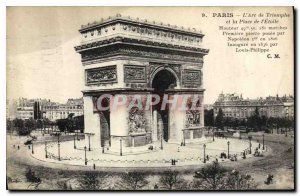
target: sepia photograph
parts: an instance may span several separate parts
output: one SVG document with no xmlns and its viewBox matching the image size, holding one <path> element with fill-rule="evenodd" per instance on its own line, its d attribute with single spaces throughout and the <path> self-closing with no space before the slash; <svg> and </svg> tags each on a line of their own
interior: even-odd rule
<svg viewBox="0 0 300 196">
<path fill-rule="evenodd" d="M 108 7 L 21 6 L 6 6 L 6 185 L 8 190 L 15 191 L 172 191 L 296 191 L 295 156 L 295 88 L 294 35 L 294 7 L 221 7 Z"/>
</svg>

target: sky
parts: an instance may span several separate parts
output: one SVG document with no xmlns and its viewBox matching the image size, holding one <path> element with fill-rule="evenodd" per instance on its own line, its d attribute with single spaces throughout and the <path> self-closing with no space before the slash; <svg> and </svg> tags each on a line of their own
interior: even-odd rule
<svg viewBox="0 0 300 196">
<path fill-rule="evenodd" d="M 205 34 L 203 41 L 203 47 L 210 50 L 209 54 L 204 57 L 203 79 L 205 91 L 203 103 L 212 104 L 221 92 L 243 94 L 244 98 L 253 98 L 289 94 L 293 95 L 294 89 L 294 76 L 292 20 L 281 19 L 290 29 L 279 42 L 280 47 L 273 49 L 273 53 L 280 53 L 281 59 L 268 59 L 265 54 L 236 53 L 233 48 L 227 48 L 226 39 L 218 29 L 229 18 L 218 18 L 212 17 L 212 13 L 234 12 L 239 14 L 249 10 L 238 8 L 186 7 L 7 7 L 7 99 L 15 99 L 20 97 L 35 98 L 45 98 L 64 103 L 68 98 L 75 98 L 82 97 L 83 82 L 83 68 L 80 61 L 80 56 L 73 48 L 80 43 L 80 34 L 78 30 L 81 25 L 113 16 L 119 13 L 125 16 L 137 17 L 151 21 L 156 21 L 168 24 L 199 29 Z M 269 12 L 283 13 L 289 11 L 283 8 L 254 8 L 250 13 Z M 205 13 L 209 17 L 203 18 L 201 13 Z"/>
</svg>

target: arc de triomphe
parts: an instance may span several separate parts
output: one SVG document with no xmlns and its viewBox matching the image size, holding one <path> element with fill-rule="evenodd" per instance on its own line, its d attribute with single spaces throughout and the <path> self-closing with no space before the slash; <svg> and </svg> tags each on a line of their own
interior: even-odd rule
<svg viewBox="0 0 300 196">
<path fill-rule="evenodd" d="M 202 48 L 202 41 L 204 34 L 194 29 L 186 29 L 170 25 L 125 17 L 118 15 L 101 21 L 83 25 L 79 31 L 82 36 L 81 44 L 75 47 L 76 51 L 81 54 L 82 64 L 84 68 L 85 86 L 83 90 L 84 102 L 84 114 L 85 132 L 93 133 L 92 145 L 96 149 L 104 147 L 116 152 L 120 147 L 124 151 L 145 151 L 151 146 L 160 146 L 162 142 L 179 143 L 186 141 L 192 141 L 203 137 L 204 118 L 203 101 L 204 92 L 203 85 L 203 57 L 208 54 L 208 49 Z M 161 104 L 151 106 L 148 110 L 137 108 L 129 108 L 124 104 L 115 109 L 111 109 L 111 105 L 119 94 L 125 97 L 130 101 L 137 95 L 144 105 L 146 98 L 154 94 L 161 96 L 168 95 L 168 100 L 172 100 L 176 96 L 191 95 L 199 97 L 197 110 L 188 110 L 184 111 L 177 109 L 171 110 L 168 103 L 165 110 L 160 109 Z M 99 97 L 104 94 L 112 95 L 101 100 L 101 104 L 106 105 L 108 109 L 102 111 L 97 108 Z"/>
</svg>

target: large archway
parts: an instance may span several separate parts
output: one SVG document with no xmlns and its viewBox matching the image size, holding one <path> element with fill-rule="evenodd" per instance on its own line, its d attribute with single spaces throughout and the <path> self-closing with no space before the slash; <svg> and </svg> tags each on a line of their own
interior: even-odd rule
<svg viewBox="0 0 300 196">
<path fill-rule="evenodd" d="M 169 139 L 169 110 L 167 106 L 163 111 L 161 108 L 161 106 L 164 94 L 166 94 L 166 90 L 174 89 L 177 85 L 177 80 L 174 74 L 170 71 L 166 69 L 162 69 L 155 74 L 152 80 L 152 86 L 151 86 L 154 90 L 154 94 L 160 95 L 161 99 L 160 103 L 154 106 L 153 107 L 153 120 L 155 125 L 157 125 L 158 126 L 153 129 L 155 129 L 154 134 L 156 134 L 155 138 L 159 140 L 163 139 L 166 143 Z"/>
</svg>

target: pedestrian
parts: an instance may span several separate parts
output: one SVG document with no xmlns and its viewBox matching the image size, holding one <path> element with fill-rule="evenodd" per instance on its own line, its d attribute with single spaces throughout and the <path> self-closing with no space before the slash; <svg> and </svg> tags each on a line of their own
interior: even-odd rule
<svg viewBox="0 0 300 196">
<path fill-rule="evenodd" d="M 246 159 L 246 154 L 244 150 L 243 155 L 243 159 Z"/>
<path fill-rule="evenodd" d="M 19 151 L 20 147 L 18 144 L 18 149 Z"/>
</svg>

